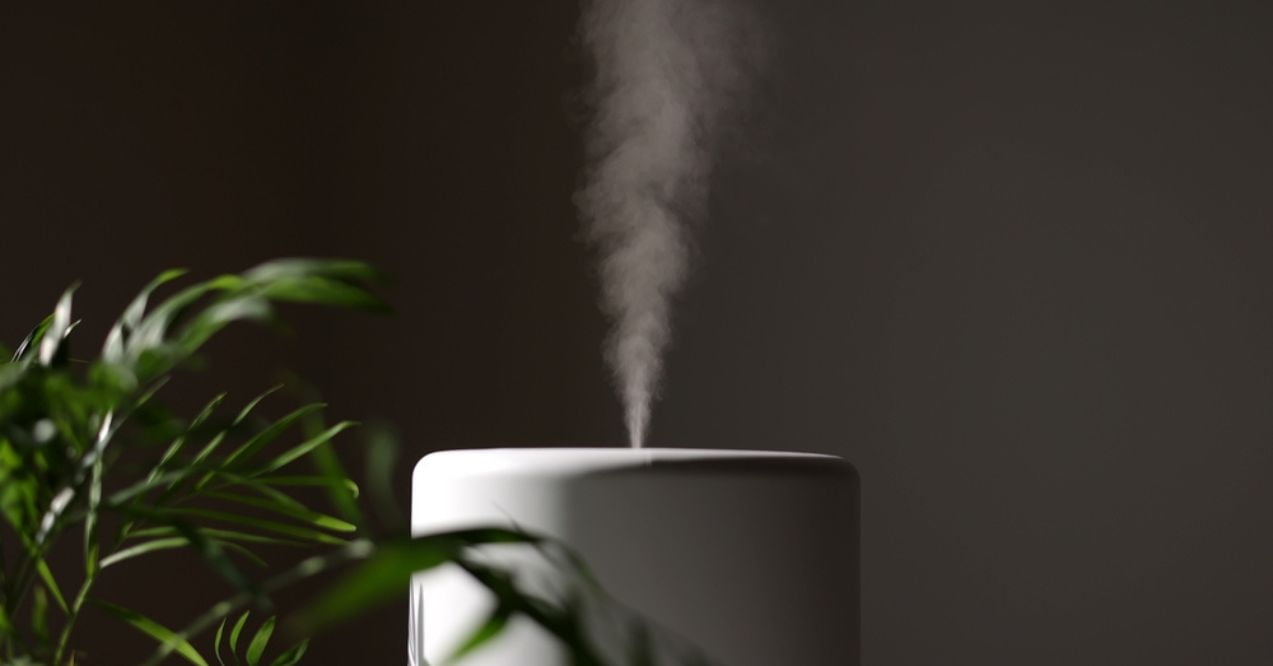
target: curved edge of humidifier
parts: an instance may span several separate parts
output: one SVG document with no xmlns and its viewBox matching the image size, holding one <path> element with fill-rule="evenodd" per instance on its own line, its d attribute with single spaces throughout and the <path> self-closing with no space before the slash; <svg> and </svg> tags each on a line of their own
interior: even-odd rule
<svg viewBox="0 0 1273 666">
<path fill-rule="evenodd" d="M 858 476 L 852 465 L 838 457 L 823 454 L 741 450 L 586 448 L 445 450 L 421 458 L 413 473 L 412 527 L 415 534 L 480 526 L 509 525 L 559 538 L 581 553 L 605 588 L 631 608 L 702 649 L 715 663 L 744 666 L 790 663 L 805 666 L 851 666 L 859 663 Z M 413 665 L 443 658 L 483 620 L 493 605 L 488 593 L 456 568 L 418 575 L 412 586 L 411 648 Z M 475 666 L 555 666 L 571 663 L 557 643 L 528 621 L 521 621 L 465 661 Z"/>
</svg>

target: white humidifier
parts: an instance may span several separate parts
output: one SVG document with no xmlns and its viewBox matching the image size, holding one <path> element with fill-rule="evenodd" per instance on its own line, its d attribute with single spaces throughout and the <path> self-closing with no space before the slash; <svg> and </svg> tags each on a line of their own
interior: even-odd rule
<svg viewBox="0 0 1273 666">
<path fill-rule="evenodd" d="M 418 463 L 413 478 L 412 526 L 415 534 L 481 526 L 509 526 L 559 539 L 580 554 L 607 593 L 656 627 L 662 641 L 655 664 L 681 666 L 678 654 L 698 654 L 721 666 L 854 666 L 859 663 L 858 493 L 855 469 L 839 458 L 818 454 L 723 450 L 599 448 L 457 450 L 429 454 Z M 413 666 L 437 666 L 481 624 L 494 607 L 494 597 L 465 571 L 450 565 L 416 576 L 412 586 L 410 654 Z M 521 617 L 462 662 L 471 666 L 567 666 L 573 662 L 560 641 L 530 620 Z M 533 560 L 541 553 L 496 555 L 505 566 L 520 567 L 529 584 L 552 589 L 555 571 Z M 628 663 L 625 651 L 630 634 L 608 630 L 597 621 L 592 637 L 618 666 Z M 613 609 L 598 608 L 597 615 L 614 618 Z"/>
</svg>

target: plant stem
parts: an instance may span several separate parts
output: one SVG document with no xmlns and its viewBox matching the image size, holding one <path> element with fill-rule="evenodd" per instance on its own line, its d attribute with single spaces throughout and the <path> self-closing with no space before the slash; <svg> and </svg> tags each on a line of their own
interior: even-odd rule
<svg viewBox="0 0 1273 666">
<path fill-rule="evenodd" d="M 26 556 L 22 559 L 12 580 L 13 588 L 10 593 L 9 601 L 11 602 L 10 617 L 15 617 L 23 603 L 26 596 L 34 586 L 40 561 L 46 552 L 44 545 L 35 543 L 23 535 L 19 535 L 22 539 L 23 545 L 26 551 Z M 54 540 L 59 530 L 50 533 Z"/>
<path fill-rule="evenodd" d="M 53 666 L 61 666 L 67 649 L 69 645 L 70 637 L 79 614 L 96 579 L 95 574 L 86 578 L 80 587 L 70 609 L 66 622 L 60 634 L 54 655 Z"/>
<path fill-rule="evenodd" d="M 62 660 L 69 648 L 70 638 L 79 615 L 100 572 L 100 567 L 93 567 L 91 573 L 87 575 L 78 591 L 69 611 L 66 621 L 57 643 L 53 662 L 53 666 L 62 666 Z M 126 523 L 119 528 L 111 553 L 118 552 L 133 526 L 133 523 Z"/>
</svg>

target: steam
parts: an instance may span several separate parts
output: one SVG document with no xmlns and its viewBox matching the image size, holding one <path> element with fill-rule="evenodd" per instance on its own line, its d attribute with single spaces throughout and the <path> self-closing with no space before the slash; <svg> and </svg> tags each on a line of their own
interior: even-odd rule
<svg viewBox="0 0 1273 666">
<path fill-rule="evenodd" d="M 582 40 L 595 66 L 590 98 L 594 115 L 587 134 L 588 170 L 576 200 L 591 239 L 600 249 L 604 308 L 614 322 L 606 351 L 626 413 L 626 425 L 632 447 L 642 446 L 662 374 L 662 358 L 670 337 L 670 304 L 686 278 L 689 256 L 687 223 L 701 217 L 707 203 L 709 180 L 723 124 L 746 92 L 748 80 L 758 61 L 759 49 L 753 23 L 741 0 L 591 0 L 582 19 Z"/>
</svg>

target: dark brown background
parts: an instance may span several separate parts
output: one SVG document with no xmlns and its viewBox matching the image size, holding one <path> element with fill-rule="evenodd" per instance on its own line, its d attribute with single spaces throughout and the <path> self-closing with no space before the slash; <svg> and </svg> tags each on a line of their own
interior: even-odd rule
<svg viewBox="0 0 1273 666">
<path fill-rule="evenodd" d="M 819 450 L 851 458 L 863 476 L 864 657 L 867 664 L 1261 664 L 1273 662 L 1273 313 L 1270 300 L 1273 7 L 1266 3 L 766 1 L 775 40 L 772 68 L 745 147 L 718 176 L 712 218 L 701 232 L 698 270 L 677 311 L 679 333 L 652 436 L 655 444 Z M 0 335 L 13 343 L 71 280 L 83 279 L 80 310 L 94 332 L 157 269 L 180 264 L 205 275 L 279 255 L 347 255 L 373 260 L 399 279 L 389 294 L 401 312 L 392 320 L 302 311 L 294 338 L 239 331 L 218 346 L 216 379 L 246 396 L 289 366 L 322 388 L 336 415 L 397 423 L 412 457 L 446 446 L 618 443 L 621 424 L 598 350 L 606 326 L 596 307 L 596 284 L 570 203 L 580 156 L 574 2 L 152 2 L 30 8 L 9 2 L 0 13 L 0 276 L 4 283 Z M 312 663 L 404 663 L 405 611 L 397 606 L 323 639 Z M 156 563 L 114 590 L 172 615 L 204 606 L 203 573 Z M 101 621 L 84 632 L 98 664 L 126 663 L 145 641 Z"/>
</svg>

